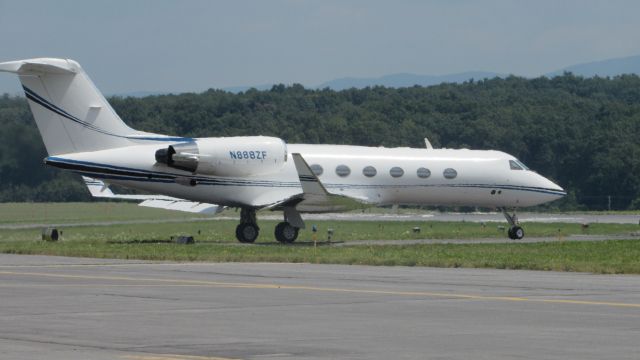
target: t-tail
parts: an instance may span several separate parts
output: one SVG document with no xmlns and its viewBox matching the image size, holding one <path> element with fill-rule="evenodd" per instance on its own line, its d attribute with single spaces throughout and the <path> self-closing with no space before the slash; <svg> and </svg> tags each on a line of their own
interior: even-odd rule
<svg viewBox="0 0 640 360">
<path fill-rule="evenodd" d="M 123 122 L 77 62 L 65 59 L 41 58 L 0 63 L 0 71 L 16 73 L 19 77 L 33 115 L 49 155 L 102 150 L 134 145 L 143 141 L 179 141 L 183 138 L 176 138 L 136 131 Z"/>
</svg>

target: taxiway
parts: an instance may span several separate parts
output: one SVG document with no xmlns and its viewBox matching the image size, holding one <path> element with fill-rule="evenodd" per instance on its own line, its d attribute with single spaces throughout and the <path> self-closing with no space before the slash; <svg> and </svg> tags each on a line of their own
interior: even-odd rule
<svg viewBox="0 0 640 360">
<path fill-rule="evenodd" d="M 640 350 L 640 277 L 575 273 L 465 269 L 347 266 L 302 264 L 224 263 L 164 263 L 37 256 L 0 255 L 0 347 L 3 359 L 122 359 L 143 360 L 270 359 L 488 359 L 507 358 L 530 359 L 636 359 Z"/>
</svg>

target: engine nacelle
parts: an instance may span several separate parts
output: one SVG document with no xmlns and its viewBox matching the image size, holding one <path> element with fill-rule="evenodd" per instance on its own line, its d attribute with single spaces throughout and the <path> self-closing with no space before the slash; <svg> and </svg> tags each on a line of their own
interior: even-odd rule
<svg viewBox="0 0 640 360">
<path fill-rule="evenodd" d="M 262 136 L 254 136 L 252 137 L 231 137 L 198 139 L 192 142 L 174 144 L 162 149 L 157 150 L 155 156 L 157 162 L 179 169 L 191 172 L 195 174 L 231 177 L 257 175 L 276 172 L 282 169 L 287 159 L 287 150 L 286 143 L 279 138 Z"/>
</svg>

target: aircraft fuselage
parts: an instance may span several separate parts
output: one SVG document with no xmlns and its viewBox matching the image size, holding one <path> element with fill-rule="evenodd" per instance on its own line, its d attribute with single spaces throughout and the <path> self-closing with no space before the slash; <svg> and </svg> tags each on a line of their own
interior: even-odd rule
<svg viewBox="0 0 640 360">
<path fill-rule="evenodd" d="M 532 206 L 554 200 L 566 195 L 562 188 L 537 173 L 523 168 L 514 170 L 509 163 L 517 159 L 501 151 L 370 147 L 341 145 L 318 145 L 288 144 L 289 153 L 301 153 L 329 193 L 355 198 L 374 205 L 386 205 L 390 204 L 501 207 L 521 207 Z M 47 164 L 76 171 L 84 175 L 128 187 L 171 196 L 227 206 L 239 206 L 264 207 L 302 192 L 294 164 L 290 159 L 277 171 L 256 176 L 228 177 L 200 175 L 166 166 L 155 161 L 154 153 L 164 145 L 153 144 L 128 147 L 99 151 L 47 157 Z M 234 159 L 240 162 L 250 159 Z"/>
</svg>

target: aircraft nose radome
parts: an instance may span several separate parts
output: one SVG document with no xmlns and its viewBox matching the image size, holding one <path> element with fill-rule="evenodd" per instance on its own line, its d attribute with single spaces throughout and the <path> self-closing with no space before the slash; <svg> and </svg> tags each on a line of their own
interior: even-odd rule
<svg viewBox="0 0 640 360">
<path fill-rule="evenodd" d="M 552 181 L 548 179 L 543 177 L 545 183 L 545 187 L 548 189 L 552 190 L 558 194 L 555 194 L 559 197 L 563 197 L 566 195 L 566 191 L 563 188 Z"/>
<path fill-rule="evenodd" d="M 558 191 L 561 192 L 562 192 L 563 197 L 565 194 L 566 196 L 566 191 L 560 186 L 554 183 L 554 185 L 556 185 Z"/>
<path fill-rule="evenodd" d="M 539 174 L 534 173 L 528 177 L 529 181 L 528 184 L 535 190 L 529 196 L 527 201 L 520 200 L 521 204 L 527 203 L 521 206 L 531 206 L 538 205 L 563 198 L 566 194 L 565 190 L 561 187 L 550 180 Z"/>
</svg>

